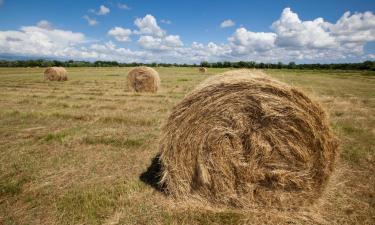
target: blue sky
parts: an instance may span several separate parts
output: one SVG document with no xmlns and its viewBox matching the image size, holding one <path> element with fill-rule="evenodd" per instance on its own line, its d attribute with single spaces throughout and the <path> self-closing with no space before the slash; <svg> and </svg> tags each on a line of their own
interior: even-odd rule
<svg viewBox="0 0 375 225">
<path fill-rule="evenodd" d="M 100 0 L 62 1 L 52 0 L 46 1 L 0 0 L 0 55 L 83 60 L 115 60 L 123 62 L 137 61 L 148 62 L 191 62 L 227 60 L 231 61 L 242 60 L 250 60 L 267 62 L 290 61 L 313 63 L 318 62 L 354 62 L 375 59 L 375 1 L 360 0 L 322 1 L 273 1 L 269 0 L 255 1 L 191 1 L 121 0 L 98 1 Z"/>
</svg>

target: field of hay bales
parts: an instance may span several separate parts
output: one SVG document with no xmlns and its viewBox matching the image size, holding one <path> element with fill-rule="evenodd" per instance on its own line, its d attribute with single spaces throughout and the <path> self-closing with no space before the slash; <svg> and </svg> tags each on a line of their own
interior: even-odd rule
<svg viewBox="0 0 375 225">
<path fill-rule="evenodd" d="M 44 68 L 0 68 L 0 224 L 375 224 L 375 72 L 301 70 L 267 70 L 268 74 L 279 80 L 295 86 L 322 103 L 329 114 L 331 125 L 340 142 L 339 153 L 335 171 L 323 196 L 310 207 L 297 210 L 277 210 L 257 208 L 245 210 L 219 207 L 201 202 L 175 202 L 139 179 L 140 175 L 145 172 L 158 151 L 158 140 L 162 125 L 173 107 L 200 82 L 211 75 L 230 70 L 210 68 L 204 75 L 195 68 L 155 68 L 161 77 L 161 86 L 157 93 L 131 93 L 126 83 L 127 73 L 131 68 L 67 68 L 69 80 L 65 82 L 50 82 L 42 80 Z"/>
</svg>

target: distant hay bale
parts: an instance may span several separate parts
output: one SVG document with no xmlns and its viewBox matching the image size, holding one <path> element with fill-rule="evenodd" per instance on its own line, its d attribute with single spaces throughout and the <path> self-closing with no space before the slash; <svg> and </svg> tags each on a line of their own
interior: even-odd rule
<svg viewBox="0 0 375 225">
<path fill-rule="evenodd" d="M 161 185 L 169 195 L 179 199 L 199 199 L 217 204 L 238 207 L 252 207 L 257 206 L 292 208 L 310 204 L 321 194 L 333 169 L 337 147 L 337 141 L 330 129 L 327 117 L 323 109 L 299 90 L 273 79 L 260 71 L 248 70 L 237 70 L 214 76 L 206 80 L 174 107 L 163 129 L 160 142 Z"/>
<path fill-rule="evenodd" d="M 48 67 L 44 72 L 44 80 L 55 81 L 66 81 L 68 80 L 67 73 L 66 69 L 62 67 Z"/>
<path fill-rule="evenodd" d="M 199 67 L 199 72 L 204 73 L 208 72 L 207 71 L 207 68 L 203 67 Z"/>
<path fill-rule="evenodd" d="M 60 77 L 61 75 L 61 81 L 67 81 L 68 80 L 67 73 L 66 69 L 62 67 L 60 67 L 61 72 Z"/>
<path fill-rule="evenodd" d="M 129 71 L 127 79 L 128 86 L 132 91 L 139 92 L 157 92 L 158 89 L 160 85 L 160 78 L 158 72 L 151 68 L 149 67 L 142 66 L 134 68 L 130 71 Z"/>
</svg>

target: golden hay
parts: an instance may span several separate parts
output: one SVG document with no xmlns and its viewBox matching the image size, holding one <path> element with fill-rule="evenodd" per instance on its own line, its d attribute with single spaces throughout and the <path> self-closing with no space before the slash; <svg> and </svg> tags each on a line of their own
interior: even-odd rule
<svg viewBox="0 0 375 225">
<path fill-rule="evenodd" d="M 207 68 L 203 67 L 199 67 L 199 72 L 204 73 L 208 72 L 207 71 Z"/>
<path fill-rule="evenodd" d="M 67 71 L 62 67 L 48 67 L 44 72 L 44 80 L 55 81 L 66 81 L 68 80 L 67 75 Z"/>
<path fill-rule="evenodd" d="M 206 80 L 174 107 L 163 130 L 160 142 L 161 186 L 165 188 L 166 193 L 178 199 L 187 199 L 194 198 L 222 205 L 241 207 L 265 206 L 269 207 L 292 208 L 309 204 L 321 194 L 333 169 L 338 142 L 332 133 L 325 113 L 318 103 L 311 100 L 301 91 L 273 79 L 260 71 L 238 70 L 214 76 Z"/>
<path fill-rule="evenodd" d="M 139 92 L 157 92 L 158 89 L 160 85 L 160 78 L 158 72 L 151 68 L 149 67 L 142 66 L 134 68 L 130 71 L 129 71 L 127 79 L 128 86 L 132 91 Z"/>
</svg>

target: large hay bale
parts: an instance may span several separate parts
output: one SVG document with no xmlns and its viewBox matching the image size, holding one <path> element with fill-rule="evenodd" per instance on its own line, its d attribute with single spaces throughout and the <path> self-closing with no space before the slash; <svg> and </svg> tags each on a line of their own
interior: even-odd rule
<svg viewBox="0 0 375 225">
<path fill-rule="evenodd" d="M 202 199 L 213 203 L 239 207 L 263 206 L 289 208 L 309 204 L 320 195 L 333 169 L 337 146 L 337 141 L 332 133 L 324 110 L 301 91 L 275 80 L 260 71 L 238 70 L 211 77 L 201 84 L 174 107 L 162 132 L 160 144 L 161 184 L 167 193 L 179 199 L 188 198 Z"/>
<path fill-rule="evenodd" d="M 207 68 L 203 67 L 199 67 L 199 72 L 204 73 L 208 72 L 207 71 Z"/>
<path fill-rule="evenodd" d="M 67 71 L 62 67 L 48 67 L 44 72 L 44 78 L 45 80 L 54 81 L 67 81 Z"/>
<path fill-rule="evenodd" d="M 157 92 L 158 89 L 160 85 L 160 78 L 158 72 L 151 68 L 149 67 L 142 66 L 134 68 L 130 71 L 129 71 L 127 79 L 128 87 L 132 90 L 136 92 Z"/>
</svg>

